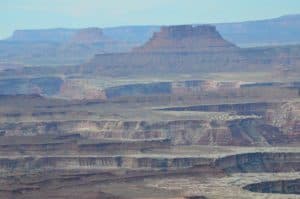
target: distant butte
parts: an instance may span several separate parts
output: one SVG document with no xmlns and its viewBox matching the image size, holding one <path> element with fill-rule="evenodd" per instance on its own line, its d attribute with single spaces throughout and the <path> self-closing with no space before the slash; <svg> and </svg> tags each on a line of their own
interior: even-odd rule
<svg viewBox="0 0 300 199">
<path fill-rule="evenodd" d="M 149 41 L 142 46 L 134 49 L 133 52 L 156 52 L 160 53 L 167 52 L 207 52 L 205 51 L 211 52 L 228 50 L 237 49 L 235 45 L 223 39 L 214 26 L 208 25 L 193 26 L 191 25 L 180 25 L 178 26 L 167 26 L 161 27 L 160 31 L 155 33 Z"/>
<path fill-rule="evenodd" d="M 73 36 L 71 39 L 71 42 L 74 43 L 82 43 L 89 44 L 94 43 L 105 42 L 110 41 L 110 38 L 107 37 L 103 34 L 102 29 L 98 28 L 85 28 L 87 29 L 82 29 L 77 31 Z"/>
<path fill-rule="evenodd" d="M 240 48 L 225 40 L 218 32 L 214 26 L 208 25 L 195 26 L 189 25 L 183 25 L 179 26 L 168 26 L 162 27 L 160 31 L 155 33 L 150 40 L 143 45 L 134 49 L 130 53 L 98 54 L 87 63 L 81 65 L 80 69 L 86 73 L 95 72 L 108 75 L 116 75 L 125 76 L 135 74 L 157 74 L 164 73 L 183 74 L 218 72 L 235 72 L 258 71 L 270 71 L 279 66 L 286 68 L 290 68 L 299 71 L 298 67 L 300 62 L 299 50 L 300 46 L 271 47 L 257 48 Z"/>
</svg>

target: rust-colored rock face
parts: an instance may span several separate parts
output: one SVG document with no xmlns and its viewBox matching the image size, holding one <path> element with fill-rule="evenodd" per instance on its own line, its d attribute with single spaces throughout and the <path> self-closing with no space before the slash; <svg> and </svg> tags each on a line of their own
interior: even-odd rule
<svg viewBox="0 0 300 199">
<path fill-rule="evenodd" d="M 134 52 L 203 52 L 220 51 L 234 49 L 238 47 L 225 40 L 221 36 L 216 30 L 215 26 L 205 25 L 200 26 L 184 25 L 180 26 L 166 26 L 161 28 L 160 32 L 154 33 L 153 37 L 143 46 L 135 49 Z"/>
<path fill-rule="evenodd" d="M 99 28 L 85 28 L 87 29 L 82 29 L 78 31 L 77 32 L 71 39 L 71 42 L 76 43 L 86 43 L 88 44 L 101 42 L 105 42 L 110 40 L 108 37 L 104 36 L 102 30 Z"/>
</svg>

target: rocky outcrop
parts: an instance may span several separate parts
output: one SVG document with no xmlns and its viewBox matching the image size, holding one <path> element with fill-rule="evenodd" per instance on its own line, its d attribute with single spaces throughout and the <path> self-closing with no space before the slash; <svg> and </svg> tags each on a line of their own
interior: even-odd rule
<svg viewBox="0 0 300 199">
<path fill-rule="evenodd" d="M 100 88 L 94 87 L 89 87 L 89 85 L 82 83 L 84 82 L 73 80 L 65 80 L 60 89 L 60 96 L 69 99 L 77 99 L 82 100 L 87 99 L 91 100 L 92 99 L 106 99 L 106 96 L 104 90 Z"/>
<path fill-rule="evenodd" d="M 300 135 L 299 124 L 300 123 L 298 117 L 300 108 L 300 104 L 298 103 L 283 103 L 279 106 L 276 107 L 278 108 L 268 110 L 265 115 L 265 119 L 267 123 L 272 125 L 278 128 L 286 134 L 290 139 L 291 140 L 295 140 L 299 139 Z"/>
<path fill-rule="evenodd" d="M 237 49 L 234 45 L 224 40 L 221 36 L 216 30 L 214 26 L 205 25 L 199 26 L 183 25 L 181 26 L 176 26 L 162 27 L 160 32 L 154 33 L 153 37 L 144 45 L 134 50 L 136 52 L 158 53 L 173 52 L 213 52 L 230 50 Z"/>
</svg>

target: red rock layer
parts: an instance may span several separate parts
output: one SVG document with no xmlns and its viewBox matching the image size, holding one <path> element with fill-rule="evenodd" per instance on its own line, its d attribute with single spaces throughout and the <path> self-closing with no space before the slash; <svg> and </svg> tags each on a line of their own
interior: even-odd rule
<svg viewBox="0 0 300 199">
<path fill-rule="evenodd" d="M 222 37 L 217 31 L 215 27 L 210 25 L 193 26 L 191 25 L 181 25 L 179 26 L 166 26 L 161 28 L 160 32 L 156 32 L 150 40 L 144 45 L 138 48 L 134 49 L 135 52 L 203 52 L 201 51 L 208 52 L 221 51 L 238 48 L 236 46 L 225 40 Z"/>
</svg>

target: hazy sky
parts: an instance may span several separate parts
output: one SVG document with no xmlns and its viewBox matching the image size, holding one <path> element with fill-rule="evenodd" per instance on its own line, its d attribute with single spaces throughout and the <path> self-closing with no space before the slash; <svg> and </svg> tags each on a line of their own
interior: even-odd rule
<svg viewBox="0 0 300 199">
<path fill-rule="evenodd" d="M 295 14 L 300 13 L 300 0 L 0 0 L 0 38 L 8 37 L 14 29 L 31 29 L 61 27 L 67 27 L 71 28 L 95 26 L 100 27 L 128 25 L 157 24 L 164 24 L 205 23 L 226 22 L 250 20 L 276 17 L 287 14 Z"/>
</svg>

